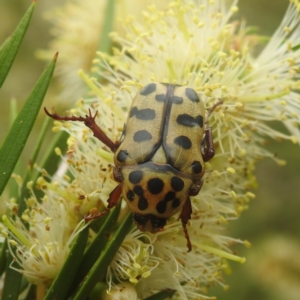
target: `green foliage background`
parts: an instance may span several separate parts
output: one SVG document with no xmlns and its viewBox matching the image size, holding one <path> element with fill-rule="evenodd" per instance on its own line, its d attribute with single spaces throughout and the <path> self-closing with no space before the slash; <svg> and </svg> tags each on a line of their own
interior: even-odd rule
<svg viewBox="0 0 300 300">
<path fill-rule="evenodd" d="M 248 240 L 253 244 L 249 250 L 242 246 L 234 246 L 238 254 L 247 258 L 247 262 L 243 265 L 230 262 L 231 275 L 225 275 L 225 282 L 231 286 L 225 294 L 221 287 L 214 287 L 209 290 L 209 295 L 217 295 L 218 299 L 259 300 L 295 300 L 300 298 L 300 221 L 299 217 L 300 205 L 299 197 L 300 185 L 300 151 L 299 146 L 286 142 L 279 143 L 271 140 L 267 147 L 281 158 L 287 161 L 287 166 L 280 167 L 270 160 L 259 162 L 256 172 L 259 184 L 259 188 L 255 192 L 257 196 L 250 204 L 250 209 L 242 214 L 239 220 L 231 222 L 228 234 L 235 237 Z M 49 32 L 50 24 L 43 19 L 44 12 L 53 7 L 62 4 L 62 1 L 56 0 L 49 1 L 39 0 L 28 31 L 25 37 L 14 64 L 3 87 L 0 91 L 0 140 L 1 144 L 10 127 L 9 114 L 10 106 L 9 102 L 13 98 L 17 99 L 18 110 L 20 109 L 39 76 L 45 68 L 45 63 L 36 59 L 34 54 L 37 49 L 46 48 L 50 37 Z M 288 5 L 288 0 L 239 0 L 239 15 L 247 20 L 248 25 L 258 26 L 261 34 L 269 35 L 273 33 L 283 16 Z M 31 2 L 27 0 L 0 0 L 0 41 L 2 41 L 12 32 Z M 40 125 L 45 116 L 42 110 L 25 148 L 20 166 L 20 174 L 25 174 L 27 162 L 40 129 Z M 55 92 L 55 84 L 52 84 L 47 94 L 45 104 Z M 275 122 L 273 126 L 279 126 Z"/>
</svg>

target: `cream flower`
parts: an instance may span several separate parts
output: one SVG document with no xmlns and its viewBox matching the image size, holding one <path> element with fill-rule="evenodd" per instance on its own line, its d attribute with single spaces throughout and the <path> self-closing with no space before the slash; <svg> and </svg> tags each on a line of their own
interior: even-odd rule
<svg viewBox="0 0 300 300">
<path fill-rule="evenodd" d="M 78 234 L 85 226 L 83 222 L 78 223 L 77 228 L 71 228 L 69 220 L 67 216 L 67 207 L 63 200 L 59 197 L 51 197 L 45 196 L 40 204 L 32 191 L 32 182 L 28 182 L 27 188 L 31 191 L 32 197 L 27 200 L 27 208 L 23 213 L 21 218 L 15 216 L 14 220 L 10 219 L 5 215 L 1 218 L 5 227 L 2 226 L 2 234 L 10 239 L 8 241 L 9 248 L 16 248 L 18 251 L 11 251 L 20 268 L 14 268 L 22 273 L 30 283 L 38 285 L 46 285 L 51 284 L 61 269 L 68 256 L 72 243 Z M 12 211 L 17 211 L 17 205 L 12 201 L 9 206 Z"/>
<path fill-rule="evenodd" d="M 49 45 L 49 49 L 37 51 L 37 56 L 42 59 L 47 60 L 51 60 L 55 52 L 59 51 L 59 57 L 55 71 L 55 73 L 58 77 L 61 88 L 58 104 L 65 102 L 73 103 L 85 95 L 88 91 L 84 83 L 78 75 L 78 71 L 91 72 L 96 50 L 102 47 L 103 38 L 103 34 L 106 34 L 105 19 L 108 13 L 107 9 L 109 0 L 92 0 L 88 1 L 80 0 L 69 0 L 62 6 L 54 9 L 46 14 L 46 18 L 52 23 L 51 34 L 53 37 Z M 140 15 L 140 11 L 150 4 L 156 3 L 160 7 L 164 7 L 168 6 L 162 1 L 154 0 L 135 1 L 129 0 L 117 0 L 113 6 L 115 11 L 116 19 L 126 15 Z M 118 32 L 123 31 L 123 27 L 121 23 L 115 23 L 119 25 L 115 28 Z"/>
<path fill-rule="evenodd" d="M 124 283 L 119 284 L 113 289 L 110 292 L 103 295 L 103 299 L 106 300 L 138 300 L 141 298 L 138 298 L 137 294 L 133 286 L 129 283 L 124 282 Z"/>
<path fill-rule="evenodd" d="M 128 110 L 131 100 L 141 87 L 152 81 L 182 84 L 191 86 L 198 92 L 208 108 L 222 98 L 224 104 L 209 117 L 209 123 L 212 128 L 217 152 L 215 157 L 207 166 L 204 185 L 199 195 L 193 198 L 193 214 L 191 224 L 188 228 L 194 251 L 185 255 L 186 244 L 180 224 L 175 217 L 170 220 L 164 231 L 153 236 L 149 233 L 151 248 L 146 245 L 140 249 L 151 249 L 151 254 L 160 262 L 147 278 L 140 278 L 137 287 L 139 295 L 143 298 L 156 291 L 167 288 L 176 290 L 181 299 L 188 299 L 205 292 L 205 285 L 215 283 L 222 284 L 221 273 L 223 267 L 222 259 L 227 258 L 243 262 L 242 258 L 231 256 L 229 246 L 237 240 L 224 236 L 223 229 L 227 222 L 235 218 L 248 206 L 248 202 L 256 196 L 248 189 L 257 185 L 253 173 L 255 162 L 263 157 L 273 157 L 263 146 L 265 138 L 283 138 L 299 143 L 299 100 L 295 92 L 298 88 L 296 69 L 299 63 L 299 52 L 295 48 L 298 43 L 298 16 L 295 3 L 291 3 L 286 17 L 263 51 L 256 58 L 250 48 L 259 43 L 259 37 L 248 36 L 245 28 L 237 23 L 228 23 L 233 13 L 237 11 L 236 2 L 228 9 L 222 1 L 175 1 L 170 4 L 168 10 L 161 11 L 152 6 L 144 13 L 144 22 L 137 22 L 131 17 L 124 21 L 127 32 L 123 37 L 113 32 L 112 38 L 121 45 L 121 49 L 115 49 L 112 56 L 99 52 L 99 74 L 107 80 L 107 85 L 97 84 L 83 76 L 98 97 L 96 101 L 92 99 L 83 102 L 78 114 L 84 115 L 90 107 L 99 111 L 97 123 L 112 140 L 118 140 L 118 129 L 126 119 L 126 115 L 121 110 Z M 124 280 L 134 281 L 132 275 L 136 272 L 133 259 L 128 263 L 129 253 L 124 252 L 115 259 L 123 270 L 130 265 L 130 270 L 123 271 Z M 284 134 L 269 127 L 267 121 L 280 120 L 292 134 Z M 76 136 L 82 124 L 67 124 Z M 120 279 L 120 271 L 112 267 L 115 276 Z M 77 140 L 78 146 L 74 152 L 81 152 L 79 144 L 83 143 Z M 283 162 L 274 157 L 280 163 Z"/>
<path fill-rule="evenodd" d="M 299 89 L 298 72 L 300 61 L 300 33 L 298 9 L 299 1 L 292 1 L 283 21 L 267 45 L 257 57 L 251 49 L 260 41 L 259 36 L 248 35 L 245 25 L 230 21 L 237 8 L 237 0 L 228 8 L 223 0 L 178 0 L 169 3 L 168 10 L 159 10 L 153 5 L 143 12 L 144 21 L 137 21 L 131 16 L 123 20 L 125 34 L 112 33 L 111 38 L 121 46 L 115 48 L 112 55 L 99 53 L 94 65 L 99 77 L 106 79 L 100 83 L 81 72 L 82 77 L 95 96 L 79 102 L 71 114 L 84 116 L 89 110 L 98 112 L 95 121 L 113 142 L 119 140 L 133 98 L 141 88 L 151 82 L 160 82 L 190 86 L 197 91 L 207 110 L 220 100 L 224 102 L 213 111 L 208 120 L 213 132 L 216 155 L 206 166 L 203 187 L 199 195 L 192 197 L 193 212 L 191 222 L 187 227 L 193 247 L 192 252 L 187 253 L 186 242 L 178 215 L 171 217 L 163 231 L 153 234 L 134 229 L 128 234 L 108 269 L 106 280 L 109 294 L 121 289 L 116 285 L 131 284 L 130 289 L 134 288 L 138 298 L 143 299 L 157 292 L 167 289 L 175 291 L 174 299 L 209 298 L 205 287 L 216 283 L 225 286 L 222 279 L 222 271 L 226 266 L 226 259 L 244 262 L 243 258 L 233 255 L 230 246 L 234 243 L 247 243 L 224 235 L 227 223 L 237 218 L 255 196 L 250 190 L 257 185 L 253 173 L 257 160 L 266 157 L 273 157 L 279 164 L 283 163 L 264 148 L 265 139 L 269 138 L 290 140 L 296 143 L 300 142 L 299 124 L 300 106 L 297 90 Z M 55 122 L 55 131 L 62 129 L 70 133 L 68 157 L 64 158 L 65 168 L 73 175 L 68 180 L 60 173 L 56 182 L 45 183 L 40 179 L 48 196 L 59 195 L 72 211 L 67 218 L 74 220 L 83 215 L 92 207 L 104 208 L 110 193 L 117 184 L 112 176 L 113 155 L 108 148 L 94 138 L 91 131 L 81 122 Z M 283 133 L 271 128 L 267 122 L 276 120 L 287 127 L 288 133 Z M 123 204 L 123 214 L 128 209 Z"/>
<path fill-rule="evenodd" d="M 50 50 L 41 50 L 37 52 L 38 57 L 48 60 L 52 59 L 53 53 L 59 51 L 59 58 L 55 73 L 60 78 L 61 92 L 60 98 L 72 102 L 76 101 L 86 93 L 86 87 L 78 75 L 80 68 L 86 72 L 90 71 L 94 54 L 98 47 L 101 37 L 102 26 L 104 19 L 103 13 L 105 10 L 106 1 L 100 0 L 98 1 L 69 1 L 61 8 L 57 8 L 52 11 L 47 13 L 46 17 L 56 26 L 52 28 L 51 33 L 55 38 L 51 42 L 49 46 Z"/>
</svg>

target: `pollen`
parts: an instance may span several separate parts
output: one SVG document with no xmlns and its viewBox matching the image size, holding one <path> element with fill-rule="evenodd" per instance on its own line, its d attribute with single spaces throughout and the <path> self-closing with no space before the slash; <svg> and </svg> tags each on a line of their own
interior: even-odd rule
<svg viewBox="0 0 300 300">
<path fill-rule="evenodd" d="M 239 11 L 237 10 L 239 10 L 237 6 L 232 6 L 231 9 L 232 12 L 235 13 Z"/>
<path fill-rule="evenodd" d="M 299 71 L 299 51 L 295 37 L 299 36 L 298 15 L 291 4 L 286 16 L 273 37 L 265 41 L 242 22 L 232 21 L 232 15 L 238 11 L 237 6 L 228 7 L 219 0 L 209 0 L 202 4 L 187 0 L 176 0 L 162 8 L 152 5 L 138 12 L 139 17 L 130 17 L 122 10 L 121 32 L 117 26 L 110 36 L 113 44 L 118 46 L 109 53 L 99 52 L 94 57 L 100 34 L 95 28 L 101 28 L 100 7 L 88 4 L 89 11 L 84 22 L 70 33 L 87 32 L 80 37 L 79 54 L 74 47 L 65 62 L 79 61 L 73 73 L 77 76 L 79 66 L 80 79 L 89 90 L 88 96 L 80 100 L 70 114 L 84 116 L 91 109 L 99 112 L 95 121 L 111 141 L 119 141 L 127 115 L 135 115 L 130 108 L 135 95 L 139 95 L 141 88 L 153 82 L 191 87 L 197 96 L 189 100 L 204 103 L 207 111 L 219 101 L 224 102 L 207 117 L 203 111 L 203 125 L 211 128 L 217 155 L 206 164 L 202 188 L 198 195 L 191 197 L 193 213 L 185 229 L 189 232 L 193 250 L 187 254 L 187 244 L 178 215 L 171 217 L 163 230 L 154 234 L 144 233 L 134 228 L 128 233 L 109 266 L 105 278 L 111 292 L 115 292 L 119 282 L 123 285 L 131 283 L 152 291 L 161 290 L 161 280 L 156 280 L 157 274 L 163 274 L 164 286 L 176 291 L 179 299 L 192 299 L 201 295 L 207 285 L 222 284 L 221 274 L 224 259 L 244 263 L 245 258 L 232 254 L 228 246 L 234 243 L 248 244 L 224 234 L 224 226 L 248 208 L 251 199 L 256 198 L 250 189 L 256 186 L 254 171 L 257 160 L 269 156 L 280 165 L 282 161 L 270 153 L 264 142 L 270 139 L 287 140 L 299 144 L 299 103 L 297 75 Z M 11 221 L 3 219 L 11 240 L 19 241 L 20 252 L 17 258 L 20 270 L 33 283 L 41 285 L 53 281 L 70 251 L 69 246 L 78 232 L 75 220 L 81 220 L 88 211 L 96 214 L 107 206 L 107 201 L 117 184 L 113 177 L 114 154 L 104 143 L 96 140 L 89 129 L 81 122 L 54 122 L 54 131 L 63 130 L 69 134 L 67 154 L 58 149 L 54 149 L 62 162 L 53 177 L 45 173 L 37 181 L 37 187 L 44 193 L 43 202 L 35 199 L 34 190 L 30 185 L 31 199 L 27 200 L 28 210 L 21 218 L 30 224 L 31 233 L 21 225 L 23 220 Z M 167 136 L 165 148 L 174 148 L 167 132 L 160 130 L 153 144 L 144 140 L 129 144 L 124 153 L 130 157 L 151 157 L 156 146 Z M 128 127 L 128 121 L 124 132 L 138 132 L 144 123 L 147 130 L 164 126 L 165 118 L 159 120 L 141 120 Z M 186 107 L 180 106 L 180 96 L 170 111 L 169 123 L 177 106 L 185 121 L 194 119 L 191 101 Z M 156 114 L 161 112 L 157 107 L 164 101 L 163 97 L 152 97 L 150 92 L 145 100 L 146 109 L 155 109 Z M 179 124 L 185 141 L 196 144 L 195 134 L 187 137 L 191 129 L 200 125 L 188 122 L 192 127 L 185 131 L 184 124 Z M 173 160 L 191 165 L 191 161 L 184 156 L 185 148 Z M 274 121 L 284 124 L 287 130 L 282 132 L 268 125 Z M 203 140 L 197 141 L 199 153 L 205 151 L 205 135 Z M 129 168 L 138 168 L 142 162 L 133 160 Z M 13 212 L 17 212 L 16 204 L 8 203 Z M 92 16 L 96 17 L 96 26 L 89 24 Z M 145 295 L 140 288 L 141 298 L 149 298 L 149 293 Z M 53 274 L 49 274 L 49 266 L 54 266 Z M 123 216 L 126 209 L 124 204 L 121 208 Z M 70 91 L 77 86 L 73 81 Z M 85 57 L 89 67 L 82 63 Z M 138 101 L 138 112 L 142 101 Z M 82 13 L 87 7 L 81 6 Z M 85 43 L 87 37 L 93 38 Z M 162 184 L 167 185 L 165 178 Z"/>
<path fill-rule="evenodd" d="M 248 192 L 247 191 L 246 196 L 252 199 L 254 199 L 256 197 L 254 193 L 250 192 Z"/>
<path fill-rule="evenodd" d="M 236 172 L 234 168 L 230 167 L 229 167 L 225 170 L 228 170 L 226 171 L 232 174 L 235 174 Z"/>
<path fill-rule="evenodd" d="M 55 154 L 58 156 L 62 156 L 62 153 L 60 148 L 56 147 L 55 150 Z"/>
<path fill-rule="evenodd" d="M 10 238 L 9 243 L 9 244 L 13 246 L 17 246 L 18 244 L 15 240 L 11 240 Z"/>
<path fill-rule="evenodd" d="M 233 191 L 231 191 L 230 194 L 233 199 L 234 199 L 238 198 L 236 197 L 236 193 Z"/>
</svg>

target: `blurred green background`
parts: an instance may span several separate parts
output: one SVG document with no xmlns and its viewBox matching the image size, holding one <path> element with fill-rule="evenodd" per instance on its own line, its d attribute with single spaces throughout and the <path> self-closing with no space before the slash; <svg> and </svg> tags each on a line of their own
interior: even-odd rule
<svg viewBox="0 0 300 300">
<path fill-rule="evenodd" d="M 247 258 L 247 262 L 243 266 L 237 263 L 229 262 L 232 271 L 232 275 L 224 275 L 225 283 L 230 285 L 229 291 L 224 292 L 220 286 L 209 288 L 209 295 L 215 295 L 222 300 L 232 299 L 243 300 L 296 300 L 300 299 L 300 171 L 300 147 L 287 142 L 279 143 L 271 140 L 267 147 L 281 158 L 287 160 L 287 166 L 279 167 L 272 161 L 267 159 L 259 163 L 256 170 L 259 186 L 255 191 L 256 197 L 250 204 L 250 209 L 242 214 L 239 220 L 231 222 L 229 226 L 228 235 L 250 241 L 253 246 L 249 249 L 242 246 L 233 246 L 236 253 Z M 45 67 L 45 63 L 35 58 L 35 50 L 46 48 L 50 38 L 49 32 L 50 24 L 44 20 L 43 15 L 46 11 L 57 5 L 61 5 L 64 1 L 54 0 L 39 0 L 33 18 L 14 65 L 3 87 L 0 91 L 1 106 L 0 115 L 0 140 L 1 144 L 9 128 L 9 103 L 12 98 L 17 99 L 19 108 L 28 95 L 34 84 Z M 247 20 L 247 24 L 259 27 L 261 34 L 269 35 L 273 33 L 280 22 L 288 5 L 288 0 L 240 0 L 239 5 L 239 15 Z M 26 0 L 0 0 L 0 41 L 2 41 L 11 33 L 31 2 Z M 41 112 L 34 130 L 24 151 L 23 160 L 24 168 L 28 160 L 32 144 L 40 127 L 41 122 L 45 115 Z M 54 84 L 46 96 L 46 103 L 55 92 Z"/>
</svg>

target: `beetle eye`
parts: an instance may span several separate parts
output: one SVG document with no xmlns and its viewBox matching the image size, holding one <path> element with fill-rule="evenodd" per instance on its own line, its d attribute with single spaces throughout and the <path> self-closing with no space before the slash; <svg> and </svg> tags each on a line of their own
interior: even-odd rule
<svg viewBox="0 0 300 300">
<path fill-rule="evenodd" d="M 137 214 L 133 214 L 133 218 L 135 222 L 136 222 L 140 225 L 145 225 L 148 219 L 148 216 L 145 216 Z"/>
<path fill-rule="evenodd" d="M 151 221 L 153 227 L 156 228 L 163 228 L 166 224 L 166 219 L 162 218 L 152 218 Z"/>
</svg>

